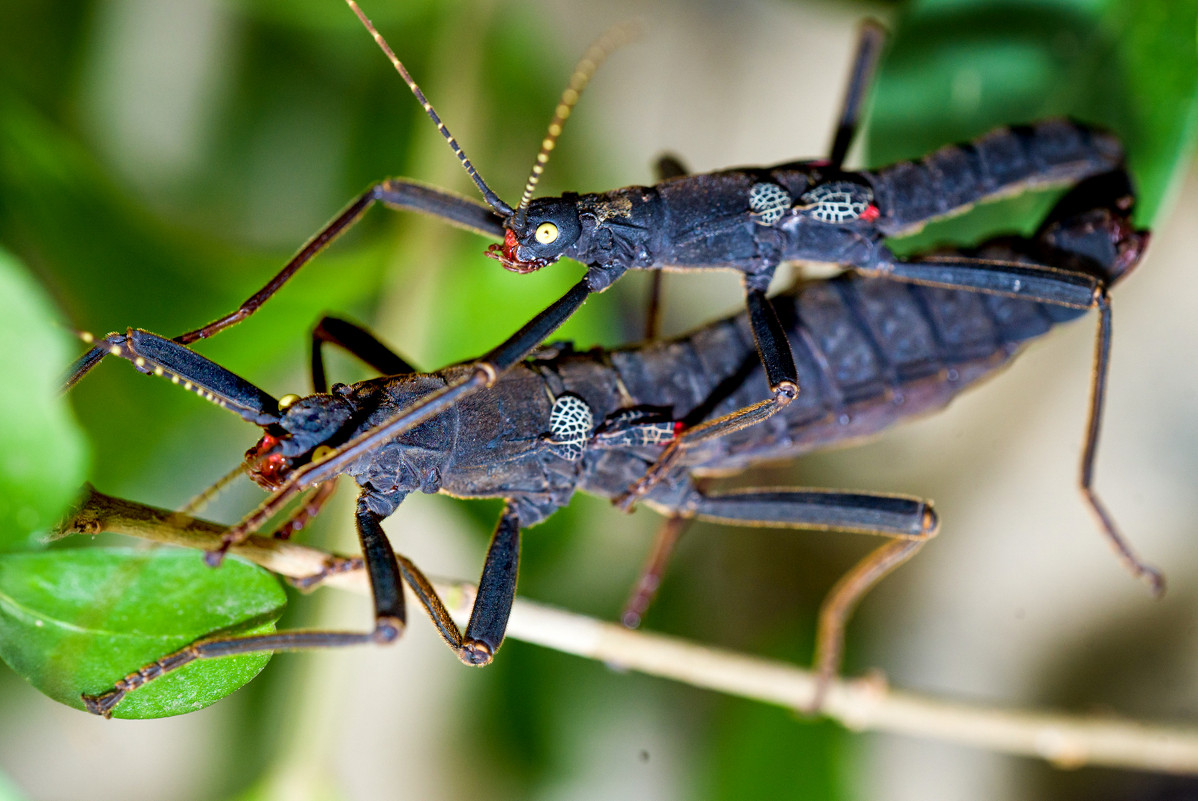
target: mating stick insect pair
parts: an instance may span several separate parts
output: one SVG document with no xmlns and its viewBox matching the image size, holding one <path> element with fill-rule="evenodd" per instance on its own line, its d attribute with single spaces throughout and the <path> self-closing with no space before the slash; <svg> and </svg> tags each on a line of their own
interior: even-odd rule
<svg viewBox="0 0 1198 801">
<path fill-rule="evenodd" d="M 878 29 L 866 27 L 830 160 L 671 178 L 656 186 L 529 200 L 537 177 L 576 95 L 609 44 L 584 59 L 558 112 L 521 203 L 513 209 L 487 187 L 381 37 L 374 34 L 477 183 L 490 207 L 396 178 L 375 185 L 336 218 L 237 312 L 171 341 L 138 330 L 108 337 L 75 365 L 71 385 L 108 352 L 129 359 L 142 371 L 168 375 L 264 428 L 264 438 L 247 455 L 247 468 L 274 495 L 227 534 L 222 552 L 264 524 L 298 494 L 348 472 L 363 488 L 355 515 L 375 599 L 375 628 L 367 633 L 302 632 L 201 641 L 127 678 L 88 704 L 102 715 L 148 677 L 200 657 L 394 640 L 404 625 L 403 582 L 411 587 L 447 642 L 465 663 L 486 664 L 501 643 L 516 581 L 520 532 L 562 506 L 577 489 L 627 501 L 637 498 L 678 517 L 875 533 L 892 537 L 837 584 L 821 612 L 817 667 L 825 683 L 838 666 L 843 627 L 854 603 L 882 576 L 912 555 L 938 528 L 931 505 L 917 498 L 817 490 L 701 491 L 691 478 L 793 455 L 848 438 L 876 433 L 893 422 L 940 407 L 960 390 L 1007 360 L 1020 343 L 1092 307 L 1101 310 L 1095 381 L 1083 467 L 1083 486 L 1109 537 L 1135 573 L 1160 581 L 1128 551 L 1089 488 L 1111 332 L 1106 287 L 1137 261 L 1144 240 L 1128 224 L 1130 190 L 1116 178 L 1074 191 L 1034 239 L 996 242 L 980 255 L 948 252 L 924 259 L 897 260 L 882 240 L 985 199 L 1036 185 L 1076 181 L 1120 167 L 1123 153 L 1115 138 L 1063 120 L 999 130 L 971 144 L 944 148 L 918 162 L 851 174 L 841 169 L 880 43 Z M 584 279 L 506 342 L 477 361 L 421 375 L 360 328 L 329 320 L 317 339 L 340 344 L 386 376 L 306 398 L 275 398 L 183 347 L 243 319 L 375 201 L 432 214 L 505 240 L 491 249 L 508 269 L 531 272 L 566 255 L 588 265 Z M 629 270 L 731 268 L 743 272 L 748 313 L 677 341 L 603 354 L 548 349 L 521 362 L 587 298 Z M 379 523 L 413 490 L 507 500 L 487 556 L 473 615 L 463 634 L 418 569 L 392 551 Z M 857 271 L 771 301 L 764 294 L 775 267 L 783 260 L 834 261 Z"/>
</svg>

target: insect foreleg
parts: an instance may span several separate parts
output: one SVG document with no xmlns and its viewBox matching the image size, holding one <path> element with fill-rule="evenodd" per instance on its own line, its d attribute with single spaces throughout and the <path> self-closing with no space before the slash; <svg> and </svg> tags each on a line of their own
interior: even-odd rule
<svg viewBox="0 0 1198 801">
<path fill-rule="evenodd" d="M 422 212 L 495 239 L 503 239 L 502 218 L 484 204 L 405 179 L 387 179 L 371 187 L 348 206 L 304 245 L 270 281 L 241 304 L 237 310 L 203 326 L 175 337 L 174 342 L 187 344 L 209 337 L 249 317 L 278 291 L 296 272 L 358 220 L 376 202 L 382 202 L 391 207 Z M 64 389 L 69 389 L 106 355 L 99 345 L 76 362 L 64 384 Z"/>
<path fill-rule="evenodd" d="M 209 337 L 251 315 L 276 292 L 304 265 L 362 217 L 375 202 L 382 202 L 396 209 L 408 209 L 427 213 L 490 237 L 503 238 L 502 219 L 487 207 L 474 201 L 405 179 L 388 179 L 372 186 L 308 241 L 270 281 L 242 304 L 238 310 L 200 328 L 181 335 L 175 339 L 184 345 Z"/>
<path fill-rule="evenodd" d="M 374 600 L 375 626 L 368 632 L 318 631 L 296 631 L 238 637 L 221 637 L 200 640 L 168 655 L 118 681 L 113 689 L 95 696 L 82 695 L 87 711 L 110 718 L 114 709 L 127 693 L 158 677 L 199 659 L 217 658 L 264 651 L 288 651 L 347 646 L 373 643 L 384 644 L 392 642 L 402 634 L 405 624 L 405 614 L 401 578 L 395 554 L 380 525 L 381 515 L 370 509 L 364 493 L 360 498 L 356 515 L 358 532 Z"/>
<path fill-rule="evenodd" d="M 279 422 L 279 401 L 249 382 L 217 364 L 173 341 L 139 329 L 130 329 L 124 334 L 113 334 L 100 341 L 93 350 L 127 359 L 140 371 L 168 378 L 173 382 L 215 404 L 234 412 L 247 421 L 262 425 Z M 85 340 L 94 341 L 92 335 L 85 335 Z"/>
</svg>

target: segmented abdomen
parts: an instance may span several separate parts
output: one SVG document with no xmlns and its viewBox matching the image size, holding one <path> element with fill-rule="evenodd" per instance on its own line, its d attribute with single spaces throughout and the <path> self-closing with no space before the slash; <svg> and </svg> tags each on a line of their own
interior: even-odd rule
<svg viewBox="0 0 1198 801">
<path fill-rule="evenodd" d="M 966 387 L 1002 366 L 1023 342 L 1046 333 L 1054 324 L 1085 313 L 1003 297 L 925 287 L 847 274 L 772 299 L 790 338 L 801 389 L 797 398 L 772 419 L 695 448 L 687 461 L 692 468 L 739 469 L 752 462 L 789 457 L 844 441 L 872 435 L 902 420 L 939 409 Z M 632 395 L 643 404 L 670 406 L 691 425 L 766 398 L 770 395 L 744 315 L 701 329 L 685 339 L 612 354 L 612 361 Z"/>
<path fill-rule="evenodd" d="M 922 158 L 863 173 L 874 183 L 875 201 L 881 213 L 876 225 L 887 236 L 913 232 L 930 220 L 962 212 L 977 203 L 1035 187 L 1076 181 L 1117 167 L 1123 160 L 1123 149 L 1116 136 L 1066 119 L 1053 119 L 1030 124 L 997 129 L 972 142 L 943 147 Z"/>
</svg>

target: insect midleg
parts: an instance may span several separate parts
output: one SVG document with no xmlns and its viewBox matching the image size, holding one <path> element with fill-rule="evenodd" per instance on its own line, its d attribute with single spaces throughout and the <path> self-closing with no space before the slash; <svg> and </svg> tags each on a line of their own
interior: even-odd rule
<svg viewBox="0 0 1198 801">
<path fill-rule="evenodd" d="M 791 489 L 746 489 L 718 494 L 706 494 L 696 491 L 687 507 L 696 518 L 728 523 L 739 523 L 874 534 L 889 537 L 891 541 L 874 550 L 846 573 L 831 590 L 821 606 L 817 629 L 817 644 L 814 661 L 817 686 L 809 711 L 815 712 L 821 706 L 831 679 L 836 675 L 842 657 L 846 622 L 857 603 L 885 575 L 914 555 L 939 529 L 938 517 L 929 501 L 909 496 L 829 490 Z"/>
<path fill-rule="evenodd" d="M 764 366 L 772 397 L 741 408 L 715 419 L 684 430 L 668 445 L 661 455 L 627 491 L 613 501 L 620 509 L 629 510 L 637 499 L 649 492 L 672 469 L 687 447 L 740 430 L 764 421 L 790 403 L 799 391 L 797 373 L 789 341 L 772 304 L 761 289 L 745 287 L 750 326 L 754 336 L 759 356 Z"/>
<path fill-rule="evenodd" d="M 858 129 L 865 101 L 885 42 L 886 32 L 876 21 L 867 20 L 861 24 L 849 82 L 844 95 L 842 107 L 827 160 L 833 168 L 841 168 Z M 637 626 L 650 605 L 668 561 L 679 538 L 686 528 L 686 519 L 675 516 L 668 519 L 659 532 L 646 563 L 621 616 L 621 620 L 631 629 Z M 656 270 L 652 274 L 645 331 L 645 340 L 657 339 L 660 333 L 661 300 L 664 271 Z M 658 158 L 655 169 L 659 181 L 684 176 L 689 172 L 680 159 L 671 153 Z M 626 507 L 632 498 L 651 488 L 653 482 L 647 472 L 641 492 L 639 483 L 615 502 Z M 663 475 L 669 465 L 664 457 L 649 468 L 654 475 Z"/>
<path fill-rule="evenodd" d="M 393 642 L 402 634 L 405 624 L 405 614 L 401 575 L 395 555 L 380 525 L 381 516 L 367 507 L 365 494 L 360 498 L 356 515 L 358 532 L 371 586 L 374 605 L 374 627 L 367 632 L 321 631 L 304 630 L 262 635 L 200 639 L 119 680 L 112 689 L 95 696 L 82 695 L 86 708 L 95 714 L 110 717 L 114 709 L 127 693 L 158 677 L 197 660 L 266 651 L 289 651 L 346 646 L 372 643 L 383 644 Z"/>
<path fill-rule="evenodd" d="M 367 330 L 348 321 L 330 316 L 324 316 L 312 331 L 311 370 L 314 391 L 318 393 L 327 392 L 327 382 L 322 351 L 322 346 L 327 343 L 341 348 L 385 376 L 420 372 L 408 361 L 396 353 Z"/>
<path fill-rule="evenodd" d="M 654 543 L 620 615 L 620 621 L 626 628 L 638 628 L 656 595 L 661 583 L 665 570 L 679 540 L 691 523 L 691 517 L 678 514 L 673 514 L 667 518 L 658 530 Z"/>
<path fill-rule="evenodd" d="M 865 20 L 859 28 L 857 47 L 853 59 L 853 65 L 828 159 L 833 168 L 840 168 L 856 135 L 865 98 L 870 87 L 886 36 L 885 30 L 874 20 Z"/>
<path fill-rule="evenodd" d="M 443 640 L 465 665 L 483 666 L 489 663 L 502 643 L 515 594 L 519 560 L 520 528 L 518 516 L 509 502 L 504 509 L 490 543 L 465 634 L 458 628 L 432 584 L 412 562 L 401 555 L 398 559 L 400 572 L 433 622 Z"/>
</svg>

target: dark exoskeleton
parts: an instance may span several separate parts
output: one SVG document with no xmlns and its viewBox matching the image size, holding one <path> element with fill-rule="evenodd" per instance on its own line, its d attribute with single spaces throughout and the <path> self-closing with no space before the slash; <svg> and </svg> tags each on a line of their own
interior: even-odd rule
<svg viewBox="0 0 1198 801">
<path fill-rule="evenodd" d="M 475 365 L 467 362 L 432 373 L 418 373 L 363 329 L 328 317 L 317 330 L 314 363 L 325 341 L 341 345 L 388 375 L 306 397 L 286 396 L 281 401 L 175 342 L 138 330 L 108 337 L 100 346 L 147 371 L 167 376 L 264 428 L 264 437 L 247 452 L 247 467 L 255 480 L 274 494 L 225 536 L 225 548 L 257 530 L 306 488 L 326 495 L 333 478 L 346 473 L 361 486 L 355 517 L 374 597 L 375 628 L 368 632 L 294 632 L 200 640 L 117 682 L 115 689 L 85 700 L 92 711 L 108 715 L 125 694 L 154 677 L 196 659 L 265 650 L 289 650 L 395 640 L 405 623 L 403 584 L 409 585 L 447 643 L 465 664 L 487 664 L 501 644 L 515 591 L 521 532 L 566 505 L 576 490 L 616 498 L 654 462 L 682 428 L 697 430 L 769 391 L 749 316 L 743 313 L 676 339 L 610 351 L 575 352 L 568 344 L 548 347 L 499 376 L 492 388 L 443 402 Z M 931 503 L 915 497 L 834 490 L 778 488 L 711 492 L 702 479 L 878 433 L 895 423 L 939 409 L 966 388 L 1002 367 L 1029 341 L 1085 311 L 1004 296 L 894 282 L 847 272 L 834 278 L 807 283 L 775 298 L 780 330 L 795 355 L 796 374 L 807 390 L 759 425 L 697 437 L 643 496 L 649 506 L 678 518 L 878 534 L 888 538 L 833 587 L 821 610 L 815 663 L 824 688 L 839 666 L 845 623 L 857 601 L 884 575 L 912 556 L 939 528 Z M 1148 237 L 1129 223 L 1133 198 L 1125 173 L 1114 172 L 1085 181 L 1060 201 L 1034 238 L 995 238 L 968 255 L 1011 263 L 1053 264 L 1064 274 L 1090 277 L 1104 293 L 1139 261 Z M 454 624 L 430 583 L 409 560 L 395 554 L 380 525 L 411 492 L 440 492 L 463 498 L 499 497 L 506 502 L 485 561 L 472 614 L 464 633 Z M 1109 304 L 1101 304 L 1095 380 L 1083 457 L 1083 490 L 1089 495 L 1109 346 Z M 323 391 L 323 368 L 314 379 Z"/>
<path fill-rule="evenodd" d="M 828 159 L 689 175 L 676 159 L 666 158 L 658 165 L 663 181 L 655 186 L 633 186 L 608 192 L 532 199 L 532 192 L 570 110 L 601 60 L 625 35 L 619 28 L 603 37 L 583 56 L 558 107 L 520 203 L 514 207 L 501 200 L 484 182 L 402 64 L 352 0 L 347 0 L 436 124 L 484 196 L 486 205 L 404 179 L 389 179 L 372 186 L 302 248 L 275 278 L 233 313 L 174 339 L 183 345 L 208 337 L 251 314 L 301 267 L 378 201 L 395 208 L 420 211 L 501 240 L 489 250 L 507 269 L 529 273 L 567 256 L 587 266 L 582 280 L 510 338 L 462 372 L 450 391 L 455 399 L 494 385 L 497 376 L 527 356 L 580 307 L 590 294 L 603 291 L 628 270 L 732 270 L 742 272 L 751 332 L 769 381 L 763 391 L 700 432 L 685 431 L 618 500 L 627 509 L 667 473 L 684 450 L 702 438 L 756 424 L 790 403 L 804 386 L 779 317 L 765 293 L 776 268 L 783 261 L 832 263 L 905 282 L 1015 296 L 1070 308 L 1095 308 L 1099 301 L 1094 280 L 1061 271 L 1042 261 L 1014 264 L 957 254 L 934 261 L 897 258 L 884 243 L 887 238 L 913 232 L 931 220 L 965 211 L 975 203 L 1037 187 L 1071 183 L 1121 166 L 1124 154 L 1116 137 L 1063 118 L 999 129 L 971 143 L 945 147 L 921 159 L 875 170 L 849 172 L 842 169 L 884 36 L 878 25 L 865 24 L 836 132 Z M 96 347 L 78 362 L 68 383 L 75 382 L 105 355 Z M 439 395 L 427 412 L 443 408 Z"/>
</svg>

